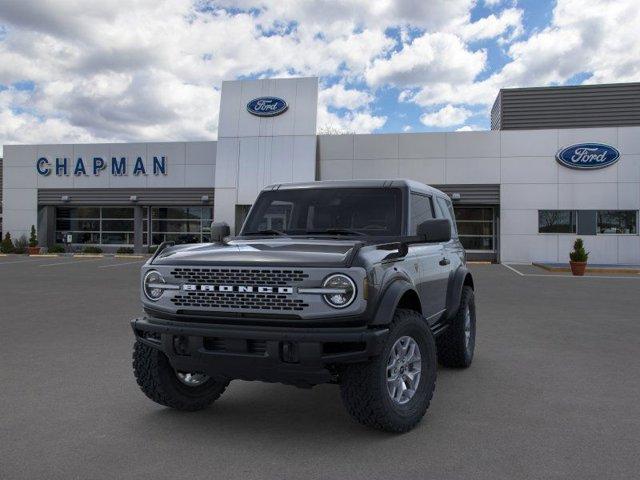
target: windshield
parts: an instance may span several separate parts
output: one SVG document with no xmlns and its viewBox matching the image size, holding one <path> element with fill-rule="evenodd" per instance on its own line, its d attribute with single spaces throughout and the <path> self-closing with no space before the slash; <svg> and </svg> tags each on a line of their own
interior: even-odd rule
<svg viewBox="0 0 640 480">
<path fill-rule="evenodd" d="M 241 235 L 263 234 L 272 235 L 282 234 L 293 235 L 319 234 L 340 235 L 397 236 L 401 234 L 402 211 L 402 199 L 401 190 L 396 188 L 346 188 L 324 189 L 312 189 L 269 191 L 260 195 L 243 228 Z"/>
</svg>

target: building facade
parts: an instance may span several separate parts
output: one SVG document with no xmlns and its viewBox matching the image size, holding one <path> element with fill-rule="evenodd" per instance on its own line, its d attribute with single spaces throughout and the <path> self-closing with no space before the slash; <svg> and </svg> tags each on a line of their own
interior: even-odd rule
<svg viewBox="0 0 640 480">
<path fill-rule="evenodd" d="M 77 248 L 85 244 L 100 244 L 105 250 L 127 245 L 141 251 L 168 239 L 182 242 L 207 241 L 210 220 L 225 221 L 237 230 L 261 188 L 269 184 L 302 181 L 343 179 L 408 178 L 432 185 L 448 193 L 454 201 L 460 238 L 473 258 L 510 262 L 566 262 L 576 236 L 584 239 L 592 263 L 615 264 L 640 264 L 640 238 L 638 234 L 638 212 L 640 208 L 640 126 L 627 125 L 635 116 L 614 125 L 573 128 L 546 128 L 543 121 L 531 128 L 468 132 L 349 135 L 316 135 L 318 83 L 316 78 L 298 78 L 223 82 L 218 142 L 67 145 L 8 145 L 4 147 L 3 178 L 3 229 L 16 238 L 36 224 L 42 246 L 67 241 Z M 550 125 L 565 114 L 552 108 L 546 118 Z M 498 98 L 509 100 L 505 91 Z"/>
</svg>

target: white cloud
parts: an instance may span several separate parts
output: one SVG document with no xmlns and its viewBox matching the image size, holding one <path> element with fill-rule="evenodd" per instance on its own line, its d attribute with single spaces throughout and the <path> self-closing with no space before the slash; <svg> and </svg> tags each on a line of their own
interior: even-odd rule
<svg viewBox="0 0 640 480">
<path fill-rule="evenodd" d="M 413 130 L 413 127 L 410 125 L 404 125 L 402 129 L 404 133 L 405 132 L 409 132 Z"/>
<path fill-rule="evenodd" d="M 475 22 L 464 25 L 458 32 L 461 37 L 466 40 L 479 40 L 493 38 L 507 34 L 507 40 L 512 40 L 521 35 L 524 31 L 522 23 L 523 11 L 517 8 L 509 8 L 504 10 L 498 15 L 492 14 L 487 17 L 482 18 Z"/>
<path fill-rule="evenodd" d="M 390 84 L 403 87 L 422 85 L 437 81 L 444 82 L 470 82 L 483 70 L 486 60 L 486 54 L 484 50 L 470 51 L 458 36 L 450 33 L 437 32 L 432 34 L 427 33 L 413 40 L 411 44 L 406 44 L 402 50 L 391 55 L 388 59 L 384 58 L 376 59 L 364 75 L 368 83 L 374 86 L 385 84 Z"/>
<path fill-rule="evenodd" d="M 348 89 L 342 84 L 335 84 L 330 87 L 323 89 L 319 92 L 319 102 L 322 104 L 331 106 L 337 108 L 344 108 L 354 110 L 364 107 L 371 103 L 374 99 L 373 95 L 367 92 L 355 89 Z"/>
<path fill-rule="evenodd" d="M 464 125 L 464 126 L 457 129 L 456 128 L 456 132 L 461 132 L 478 131 L 483 130 L 480 126 L 474 125 Z"/>
<path fill-rule="evenodd" d="M 473 113 L 468 109 L 459 107 L 455 107 L 452 105 L 446 105 L 437 111 L 421 115 L 420 120 L 425 126 L 440 127 L 448 127 L 464 123 Z"/>
</svg>

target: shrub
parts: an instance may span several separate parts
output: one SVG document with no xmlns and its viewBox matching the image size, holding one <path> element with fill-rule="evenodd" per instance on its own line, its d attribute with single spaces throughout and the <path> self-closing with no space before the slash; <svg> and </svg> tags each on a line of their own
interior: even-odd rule
<svg viewBox="0 0 640 480">
<path fill-rule="evenodd" d="M 38 244 L 38 242 L 36 230 L 34 225 L 32 225 L 31 228 L 29 240 L 29 247 L 36 247 Z"/>
<path fill-rule="evenodd" d="M 0 251 L 3 253 L 7 254 L 9 253 L 13 253 L 14 249 L 14 246 L 9 232 L 7 232 L 5 236 L 0 245 Z"/>
<path fill-rule="evenodd" d="M 28 243 L 27 237 L 25 235 L 21 235 L 18 239 L 15 240 L 14 245 L 14 253 L 18 254 L 22 254 L 26 253 L 27 249 Z"/>
<path fill-rule="evenodd" d="M 56 244 L 48 248 L 48 253 L 65 253 L 66 250 L 65 249 L 64 245 L 60 244 Z"/>
<path fill-rule="evenodd" d="M 104 251 L 102 249 L 96 246 L 87 246 L 83 248 L 82 252 L 86 254 L 100 254 Z"/>
<path fill-rule="evenodd" d="M 152 254 L 155 253 L 158 247 L 158 245 L 153 245 L 155 246 L 150 246 L 148 250 L 148 253 Z"/>
<path fill-rule="evenodd" d="M 573 250 L 570 254 L 570 260 L 574 262 L 585 262 L 588 260 L 589 252 L 586 252 L 584 246 L 582 238 L 577 238 L 574 243 Z"/>
<path fill-rule="evenodd" d="M 133 248 L 129 247 L 121 247 L 117 249 L 116 253 L 119 254 L 133 254 L 134 252 Z"/>
</svg>

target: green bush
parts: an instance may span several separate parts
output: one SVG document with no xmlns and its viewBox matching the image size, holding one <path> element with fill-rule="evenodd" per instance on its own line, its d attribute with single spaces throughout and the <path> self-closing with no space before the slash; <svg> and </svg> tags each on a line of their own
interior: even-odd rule
<svg viewBox="0 0 640 480">
<path fill-rule="evenodd" d="M 134 252 L 133 248 L 129 247 L 121 247 L 117 249 L 116 253 L 119 254 L 133 254 Z"/>
<path fill-rule="evenodd" d="M 570 260 L 574 262 L 587 262 L 589 254 L 590 253 L 585 251 L 583 240 L 581 238 L 577 238 L 574 243 L 573 250 L 570 254 Z"/>
<path fill-rule="evenodd" d="M 0 245 L 0 251 L 6 254 L 15 252 L 14 251 L 14 246 L 9 232 L 7 232 L 5 236 Z"/>
<path fill-rule="evenodd" d="M 14 241 L 14 253 L 19 254 L 23 254 L 27 252 L 28 241 L 26 236 L 24 234 Z"/>
<path fill-rule="evenodd" d="M 99 247 L 95 246 L 87 246 L 83 248 L 82 252 L 86 254 L 100 254 L 104 251 Z"/>
<path fill-rule="evenodd" d="M 158 247 L 158 245 L 153 245 L 155 246 L 150 246 L 148 250 L 148 253 L 152 254 L 155 253 Z"/>
<path fill-rule="evenodd" d="M 48 248 L 48 253 L 65 253 L 66 250 L 65 249 L 64 245 L 60 244 L 56 244 Z"/>
<path fill-rule="evenodd" d="M 38 242 L 36 230 L 34 225 L 32 225 L 31 228 L 29 240 L 29 247 L 36 247 L 38 244 Z"/>
</svg>

